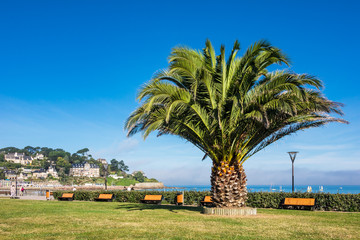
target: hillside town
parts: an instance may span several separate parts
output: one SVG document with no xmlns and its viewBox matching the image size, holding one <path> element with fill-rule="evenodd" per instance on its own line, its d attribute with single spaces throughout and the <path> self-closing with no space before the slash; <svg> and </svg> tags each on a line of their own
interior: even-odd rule
<svg viewBox="0 0 360 240">
<path fill-rule="evenodd" d="M 61 149 L 44 148 L 27 146 L 23 149 L 9 147 L 0 149 L 0 185 L 6 184 L 6 181 L 33 182 L 39 183 L 52 181 L 58 184 L 85 184 L 89 182 L 93 184 L 103 184 L 104 178 L 116 185 L 127 185 L 138 182 L 144 182 L 148 181 L 157 182 L 157 179 L 148 179 L 143 171 L 135 171 L 128 175 L 129 167 L 121 160 L 112 159 L 109 164 L 106 159 L 102 158 L 94 159 L 89 153 L 89 149 L 85 148 L 73 153 L 67 152 Z"/>
<path fill-rule="evenodd" d="M 50 165 L 47 169 L 42 168 L 38 169 L 34 168 L 26 168 L 30 166 L 33 158 L 20 153 L 15 153 L 13 154 L 5 154 L 5 160 L 9 162 L 21 164 L 22 168 L 18 168 L 18 176 L 16 170 L 10 169 L 5 169 L 4 167 L 0 167 L 0 169 L 4 170 L 5 176 L 8 179 L 15 179 L 16 175 L 19 180 L 30 178 L 35 179 L 45 179 L 49 177 L 55 178 L 59 178 L 59 175 L 54 165 Z M 73 164 L 69 172 L 69 176 L 80 177 L 87 177 L 96 178 L 100 177 L 100 164 L 85 162 L 86 163 Z M 103 159 L 98 159 L 99 163 L 106 167 L 107 163 L 102 162 Z M 17 156 L 15 160 L 13 156 Z"/>
</svg>

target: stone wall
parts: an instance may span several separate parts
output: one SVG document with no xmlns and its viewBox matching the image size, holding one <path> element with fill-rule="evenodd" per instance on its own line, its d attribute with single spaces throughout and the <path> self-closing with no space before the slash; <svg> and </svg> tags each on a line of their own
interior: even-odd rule
<svg viewBox="0 0 360 240">
<path fill-rule="evenodd" d="M 163 183 L 161 182 L 148 182 L 144 183 L 137 183 L 135 184 L 135 188 L 141 188 L 154 189 L 163 188 L 165 187 Z"/>
</svg>

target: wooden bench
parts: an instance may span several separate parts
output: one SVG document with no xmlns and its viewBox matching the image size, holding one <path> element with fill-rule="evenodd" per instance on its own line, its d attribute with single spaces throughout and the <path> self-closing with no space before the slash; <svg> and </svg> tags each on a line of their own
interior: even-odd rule
<svg viewBox="0 0 360 240">
<path fill-rule="evenodd" d="M 160 205 L 163 199 L 163 196 L 161 195 L 147 195 L 144 197 L 145 198 L 140 201 L 143 203 L 149 203 L 156 204 Z"/>
<path fill-rule="evenodd" d="M 203 200 L 203 201 L 200 202 L 202 206 L 214 206 L 214 204 L 211 198 L 211 196 L 205 196 Z"/>
<path fill-rule="evenodd" d="M 182 194 L 180 194 L 176 196 L 176 205 L 183 205 L 184 203 L 184 195 Z"/>
<path fill-rule="evenodd" d="M 58 197 L 58 200 L 63 201 L 72 201 L 74 196 L 74 194 L 72 193 L 63 193 L 61 197 Z"/>
<path fill-rule="evenodd" d="M 299 209 L 309 208 L 310 210 L 314 210 L 315 208 L 315 199 L 313 198 L 285 198 L 284 202 L 282 205 L 283 209 L 285 207 L 291 207 Z"/>
<path fill-rule="evenodd" d="M 108 202 L 112 201 L 113 197 L 113 194 L 100 194 L 97 199 L 96 197 L 94 200 L 97 201 L 108 201 Z"/>
</svg>

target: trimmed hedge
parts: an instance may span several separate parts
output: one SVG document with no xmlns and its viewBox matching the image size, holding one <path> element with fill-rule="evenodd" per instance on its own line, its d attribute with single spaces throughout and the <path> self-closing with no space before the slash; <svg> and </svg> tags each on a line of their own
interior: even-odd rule
<svg viewBox="0 0 360 240">
<path fill-rule="evenodd" d="M 247 204 L 249 207 L 268 208 L 279 208 L 283 202 L 285 198 L 315 198 L 315 210 L 334 211 L 360 212 L 360 194 L 341 194 L 319 193 L 288 193 L 282 192 L 278 193 L 262 192 L 253 192 L 248 194 Z"/>
<path fill-rule="evenodd" d="M 341 194 L 319 193 L 288 193 L 280 192 L 282 193 L 259 192 L 250 192 L 248 195 L 247 206 L 259 208 L 280 208 L 285 198 L 289 197 L 300 198 L 315 198 L 315 210 L 332 211 L 360 212 L 360 194 Z M 175 204 L 175 201 L 177 193 L 176 191 L 169 191 L 165 192 L 161 191 L 76 191 L 74 200 L 87 201 L 93 201 L 101 193 L 111 193 L 115 196 L 113 201 L 120 202 L 125 202 L 138 203 L 144 198 L 146 194 L 157 195 L 163 195 L 164 197 L 163 203 Z M 206 195 L 211 195 L 209 191 L 186 191 L 184 197 L 185 205 L 200 205 L 200 203 Z M 55 199 L 56 199 L 64 193 L 70 191 L 56 191 L 52 193 Z"/>
</svg>

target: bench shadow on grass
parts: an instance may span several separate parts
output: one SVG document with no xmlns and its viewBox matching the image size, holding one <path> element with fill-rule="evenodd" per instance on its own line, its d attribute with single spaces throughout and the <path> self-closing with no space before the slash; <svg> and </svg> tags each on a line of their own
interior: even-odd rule
<svg viewBox="0 0 360 240">
<path fill-rule="evenodd" d="M 202 207 L 190 206 L 186 206 L 166 205 L 146 204 L 121 204 L 123 205 L 119 205 L 114 209 L 121 209 L 129 211 L 134 211 L 153 210 L 157 210 L 161 209 L 162 210 L 166 210 L 176 213 L 179 211 L 185 210 L 188 211 L 200 212 L 202 211 Z"/>
</svg>

